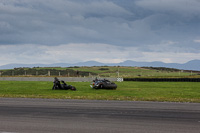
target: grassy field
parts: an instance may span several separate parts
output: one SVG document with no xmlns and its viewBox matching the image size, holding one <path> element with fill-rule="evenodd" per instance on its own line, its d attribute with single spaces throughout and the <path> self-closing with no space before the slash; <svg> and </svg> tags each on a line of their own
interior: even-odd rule
<svg viewBox="0 0 200 133">
<path fill-rule="evenodd" d="M 51 90 L 53 83 L 51 82 L 47 82 L 25 81 L 0 81 L 0 97 L 9 97 L 32 98 L 43 98 L 66 99 L 86 99 L 109 100 L 119 100 L 142 101 L 155 101 L 186 102 L 196 102 L 200 103 L 200 82 L 117 82 L 118 87 L 117 90 L 95 90 L 89 87 L 90 82 L 69 82 L 67 83 L 77 87 L 77 91 L 65 90 Z"/>
<path fill-rule="evenodd" d="M 180 71 L 167 70 L 154 70 L 149 68 L 133 67 L 120 67 L 112 66 L 114 67 L 108 66 L 110 67 L 104 66 L 105 67 L 101 66 L 103 67 L 85 67 L 69 68 L 70 69 L 77 71 L 86 71 L 96 73 L 100 76 L 107 77 L 117 77 L 118 75 L 118 70 L 119 72 L 119 76 L 126 78 L 127 77 L 161 77 L 188 77 L 193 76 L 200 77 L 200 75 L 198 75 L 195 73 L 185 72 L 180 70 Z"/>
<path fill-rule="evenodd" d="M 165 78 L 170 77 L 193 77 L 200 78 L 200 72 L 196 72 L 186 71 L 176 69 L 164 68 L 155 68 L 147 67 L 149 68 L 135 67 L 125 67 L 119 66 L 121 67 L 113 66 L 99 66 L 97 67 L 71 67 L 61 68 L 62 67 L 53 68 L 49 67 L 51 68 L 44 67 L 38 68 L 34 68 L 36 71 L 48 69 L 48 71 L 52 70 L 58 70 L 57 75 L 50 75 L 53 76 L 58 76 L 59 74 L 59 71 L 61 71 L 60 74 L 63 76 L 69 76 L 65 74 L 66 75 L 62 75 L 62 71 L 70 70 L 72 70 L 76 73 L 77 71 L 82 72 L 86 72 L 90 73 L 90 76 L 110 77 L 117 77 L 119 71 L 119 76 L 122 77 L 126 78 L 141 77 L 167 77 Z M 28 70 L 31 68 L 24 68 L 22 71 L 21 75 L 15 75 L 17 70 L 17 69 L 10 70 L 10 71 L 14 71 L 9 73 L 12 74 L 9 76 L 26 76 L 28 75 L 30 76 L 32 75 L 28 73 Z M 0 70 L 2 71 L 2 75 L 5 76 L 7 75 L 3 75 L 7 70 Z M 39 75 L 42 76 L 46 76 L 48 75 L 46 71 L 45 75 Z M 71 76 L 76 76 L 78 75 L 74 74 L 73 75 L 69 75 Z M 25 71 L 27 71 L 27 75 L 26 75 L 25 75 Z M 86 78 L 88 76 L 87 74 Z"/>
</svg>

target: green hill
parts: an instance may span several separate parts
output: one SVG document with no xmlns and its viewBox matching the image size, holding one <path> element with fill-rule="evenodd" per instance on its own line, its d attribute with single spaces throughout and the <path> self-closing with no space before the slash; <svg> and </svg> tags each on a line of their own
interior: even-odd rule
<svg viewBox="0 0 200 133">
<path fill-rule="evenodd" d="M 143 77 L 166 77 L 164 78 L 171 77 L 200 77 L 200 71 L 196 71 L 182 70 L 170 68 L 160 67 L 133 67 L 109 66 L 94 66 L 92 67 L 44 67 L 24 68 L 18 68 L 6 70 L 1 70 L 0 72 L 0 76 L 54 76 L 75 77 L 89 77 L 93 76 L 102 77 L 122 77 L 126 78 Z"/>
</svg>

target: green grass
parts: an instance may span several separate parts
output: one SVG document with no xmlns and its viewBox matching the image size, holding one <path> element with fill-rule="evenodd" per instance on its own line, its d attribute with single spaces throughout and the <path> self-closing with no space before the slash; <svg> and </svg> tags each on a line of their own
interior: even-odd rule
<svg viewBox="0 0 200 133">
<path fill-rule="evenodd" d="M 176 77 L 195 76 L 193 75 L 200 77 L 195 73 L 194 72 L 191 76 L 191 73 L 178 71 L 168 71 L 154 70 L 148 69 L 137 67 L 119 67 L 113 66 L 115 67 L 84 67 L 74 68 L 70 68 L 68 69 L 72 69 L 76 71 L 86 71 L 96 73 L 100 76 L 107 77 L 114 77 L 118 76 L 117 72 L 119 69 L 119 75 L 122 77 L 155 77 Z M 98 70 L 101 68 L 106 68 L 110 70 Z"/>
<path fill-rule="evenodd" d="M 159 70 L 147 68 L 135 67 L 125 67 L 119 66 L 121 67 L 111 66 L 101 66 L 97 67 L 72 67 L 60 68 L 62 67 L 54 68 L 50 68 L 52 67 L 46 68 L 48 67 L 34 68 L 38 70 L 45 69 L 51 69 L 62 70 L 71 69 L 75 71 L 90 72 L 92 77 L 92 73 L 96 73 L 93 76 L 108 77 L 117 77 L 118 75 L 118 69 L 119 71 L 119 76 L 122 77 L 126 78 L 143 77 L 141 78 L 148 77 L 153 77 L 157 78 L 161 77 L 168 78 L 176 77 L 181 78 L 187 77 L 188 78 L 194 77 L 196 78 L 200 78 L 200 76 L 198 72 L 182 71 L 176 71 L 172 69 L 166 70 L 168 69 L 164 70 L 159 69 Z M 9 71 L 7 70 L 0 70 L 3 72 Z M 25 76 L 23 71 L 22 74 L 20 76 Z M 24 70 L 28 70 L 30 68 L 24 68 Z M 58 76 L 58 72 L 57 75 L 50 75 L 53 76 Z M 11 75 L 14 76 L 18 76 L 20 75 Z M 65 75 L 63 76 L 67 76 L 69 75 Z M 62 76 L 62 71 L 61 74 Z M 7 75 L 2 75 L 5 76 Z M 46 75 L 48 75 L 47 73 Z M 75 73 L 74 75 L 76 75 Z M 44 76 L 43 74 L 42 76 Z M 102 70 L 103 69 L 105 70 Z"/>
<path fill-rule="evenodd" d="M 120 82 L 122 83 L 117 82 L 118 87 L 117 90 L 96 90 L 89 87 L 90 82 L 69 82 L 67 83 L 77 87 L 77 91 L 65 90 L 51 90 L 53 84 L 52 82 L 26 81 L 0 81 L 0 97 L 9 97 L 32 98 L 43 98 L 66 99 L 86 99 L 109 100 L 119 100 L 142 101 L 158 101 L 181 102 L 195 102 L 200 103 L 200 82 Z"/>
</svg>

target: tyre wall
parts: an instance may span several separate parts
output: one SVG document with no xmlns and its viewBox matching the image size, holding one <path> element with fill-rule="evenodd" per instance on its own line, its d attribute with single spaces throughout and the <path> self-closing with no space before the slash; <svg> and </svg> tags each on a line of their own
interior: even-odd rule
<svg viewBox="0 0 200 133">
<path fill-rule="evenodd" d="M 200 82 L 200 78 L 124 78 L 124 81 L 136 81 L 151 82 Z"/>
</svg>

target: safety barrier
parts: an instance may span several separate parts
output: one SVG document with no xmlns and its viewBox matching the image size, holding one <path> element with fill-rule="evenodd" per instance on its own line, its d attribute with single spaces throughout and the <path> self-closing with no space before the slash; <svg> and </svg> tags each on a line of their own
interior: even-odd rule
<svg viewBox="0 0 200 133">
<path fill-rule="evenodd" d="M 200 82 L 200 78 L 124 78 L 124 81 L 136 81 L 151 82 Z"/>
</svg>

